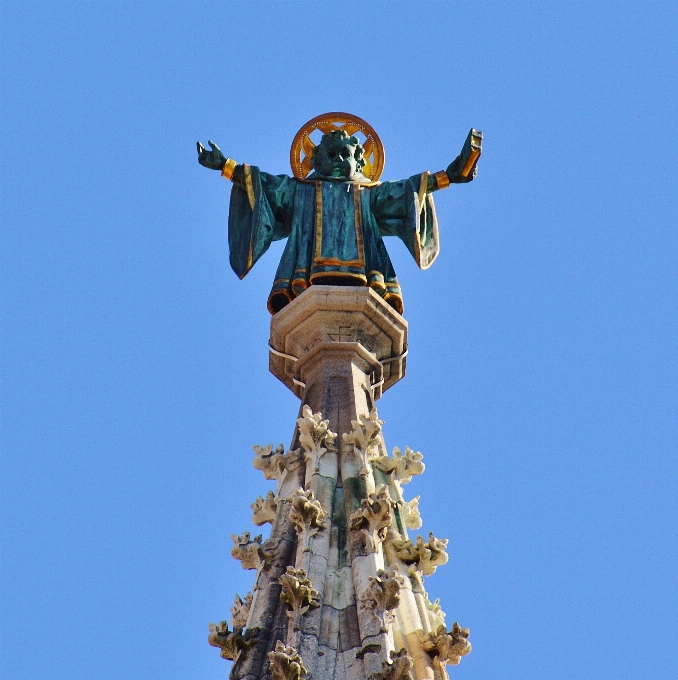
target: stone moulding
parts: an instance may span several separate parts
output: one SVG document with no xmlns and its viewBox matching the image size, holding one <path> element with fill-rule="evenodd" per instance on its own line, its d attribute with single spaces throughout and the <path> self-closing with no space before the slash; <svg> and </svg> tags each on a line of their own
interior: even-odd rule
<svg viewBox="0 0 678 680">
<path fill-rule="evenodd" d="M 332 432 L 329 428 L 329 420 L 323 420 L 321 413 L 313 413 L 311 409 L 308 405 L 304 405 L 302 409 L 302 417 L 297 420 L 299 432 L 299 442 L 303 449 L 305 459 L 311 465 L 314 472 L 318 472 L 320 468 L 320 459 L 328 451 L 334 451 L 334 444 L 337 434 Z"/>
<path fill-rule="evenodd" d="M 398 447 L 393 447 L 392 456 L 379 456 L 372 461 L 372 465 L 386 474 L 391 474 L 394 481 L 400 485 L 406 484 L 410 482 L 413 476 L 419 475 L 423 473 L 426 467 L 423 462 L 423 455 L 419 452 L 415 452 L 411 448 L 406 446 L 404 456 Z"/>
<path fill-rule="evenodd" d="M 382 486 L 377 494 L 373 493 L 369 494 L 367 498 L 362 499 L 360 508 L 349 516 L 349 528 L 351 532 L 360 532 L 363 540 L 363 547 L 366 553 L 375 553 L 385 536 L 387 528 L 391 523 L 393 516 L 392 510 L 395 504 L 390 497 L 386 486 Z"/>
<path fill-rule="evenodd" d="M 407 564 L 412 566 L 415 571 L 426 576 L 432 575 L 435 571 L 437 567 L 446 564 L 448 560 L 448 556 L 446 551 L 448 539 L 437 539 L 430 531 L 428 543 L 424 543 L 424 539 L 420 536 L 416 536 L 416 544 L 409 539 L 396 539 L 393 542 L 397 557 Z"/>
<path fill-rule="evenodd" d="M 253 466 L 257 469 L 263 472 L 265 479 L 280 481 L 285 473 L 293 470 L 299 467 L 303 459 L 301 450 L 297 449 L 284 452 L 284 447 L 281 443 L 273 452 L 273 445 L 270 444 L 263 447 L 258 445 L 253 446 L 255 457 L 253 461 Z"/>
<path fill-rule="evenodd" d="M 432 657 L 434 670 L 434 680 L 447 680 L 448 676 L 445 668 L 446 664 L 456 665 L 460 663 L 461 657 L 469 654 L 472 648 L 468 639 L 470 634 L 469 629 L 460 627 L 456 621 L 451 631 L 447 632 L 445 626 L 441 626 L 434 632 L 419 632 L 420 641 L 423 649 Z"/>
<path fill-rule="evenodd" d="M 245 628 L 253 600 L 253 594 L 249 591 L 243 600 L 237 593 L 235 596 L 234 604 L 231 608 L 231 624 L 235 629 L 236 627 Z"/>
<path fill-rule="evenodd" d="M 303 551 L 308 550 L 308 542 L 311 537 L 324 527 L 326 516 L 319 501 L 315 500 L 314 495 L 312 490 L 306 491 L 300 487 L 288 499 L 292 509 L 290 513 L 290 518 L 294 525 L 299 537 L 299 544 L 304 546 Z"/>
<path fill-rule="evenodd" d="M 265 562 L 273 557 L 273 553 L 270 546 L 270 540 L 262 544 L 262 535 L 258 535 L 253 539 L 250 538 L 250 532 L 245 532 L 241 535 L 231 535 L 234 545 L 231 551 L 231 555 L 240 562 L 242 567 L 247 570 L 255 570 L 259 571 Z"/>
<path fill-rule="evenodd" d="M 209 623 L 209 628 L 208 643 L 212 646 L 219 648 L 221 657 L 227 660 L 235 661 L 239 657 L 241 653 L 246 652 L 260 642 L 256 637 L 258 632 L 257 629 L 248 630 L 243 634 L 243 627 L 236 627 L 230 632 L 227 621 L 222 621 L 218 624 Z"/>
<path fill-rule="evenodd" d="M 266 493 L 266 498 L 259 496 L 250 507 L 251 507 L 253 511 L 252 520 L 255 525 L 261 526 L 267 523 L 273 523 L 276 517 L 277 503 L 274 492 L 270 490 Z"/>
<path fill-rule="evenodd" d="M 277 640 L 275 650 L 268 653 L 269 665 L 271 680 L 300 680 L 308 675 L 308 673 L 298 653 L 294 647 L 284 645 L 281 641 Z"/>
<path fill-rule="evenodd" d="M 352 447 L 354 453 L 358 458 L 361 464 L 360 474 L 365 475 L 370 473 L 369 463 L 374 459 L 379 457 L 379 447 L 382 441 L 381 431 L 383 425 L 383 421 L 379 420 L 376 407 L 370 411 L 369 416 L 359 415 L 357 420 L 352 420 L 351 423 L 353 428 L 352 432 L 343 434 L 343 441 Z"/>
<path fill-rule="evenodd" d="M 292 622 L 294 631 L 300 630 L 299 624 L 302 617 L 312 608 L 320 607 L 320 595 L 313 587 L 311 582 L 307 575 L 305 570 L 288 566 L 285 574 L 281 575 L 278 580 L 282 588 L 280 595 L 280 601 L 291 609 L 286 614 Z"/>
<path fill-rule="evenodd" d="M 380 632 L 387 632 L 389 624 L 393 622 L 393 616 L 390 612 L 400 604 L 399 590 L 405 581 L 404 577 L 391 569 L 385 570 L 379 569 L 376 577 L 369 577 L 369 584 L 360 599 L 361 606 L 369 612 L 380 622 Z"/>
<path fill-rule="evenodd" d="M 413 660 L 404 648 L 397 652 L 393 650 L 390 653 L 390 662 L 386 660 L 382 661 L 382 670 L 372 676 L 370 680 L 414 680 L 412 671 L 414 666 Z"/>
</svg>

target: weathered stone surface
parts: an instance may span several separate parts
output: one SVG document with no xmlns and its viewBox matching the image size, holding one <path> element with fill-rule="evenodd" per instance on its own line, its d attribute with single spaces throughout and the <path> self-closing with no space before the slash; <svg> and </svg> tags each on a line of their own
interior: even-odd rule
<svg viewBox="0 0 678 680">
<path fill-rule="evenodd" d="M 279 576 L 279 582 L 281 586 L 281 592 L 280 596 L 281 602 L 289 607 L 288 617 L 291 619 L 294 631 L 300 630 L 299 623 L 302 616 L 311 608 L 315 608 L 320 606 L 320 599 L 318 591 L 314 589 L 304 570 L 288 566 L 285 574 Z"/>
<path fill-rule="evenodd" d="M 289 357 L 272 354 L 271 369 L 303 399 L 290 449 L 255 446 L 255 466 L 277 483 L 277 489 L 257 498 L 253 506 L 255 524 L 272 523 L 270 540 L 235 535 L 233 553 L 245 568 L 258 570 L 253 595 L 235 599 L 232 625 L 253 626 L 237 636 L 228 627 L 211 631 L 212 641 L 235 662 L 230 680 L 301 680 L 308 674 L 315 680 L 447 680 L 445 665 L 456 663 L 471 647 L 458 625 L 447 633 L 438 601 L 430 602 L 422 579 L 447 561 L 447 542 L 434 537 L 409 539 L 406 530 L 421 527 L 417 497 L 406 503 L 401 487 L 424 470 L 421 454 L 407 447 L 387 455 L 380 418 L 374 405 L 383 387 L 395 383 L 397 363 L 383 364 L 378 360 L 404 350 L 406 326 L 367 291 L 338 290 L 330 298 L 343 304 L 323 310 L 327 295 L 318 287 L 301 296 L 272 319 L 271 346 Z M 237 646 L 243 642 L 251 644 L 244 654 Z M 331 326 L 339 320 L 348 319 L 346 325 Z"/>
<path fill-rule="evenodd" d="M 297 469 L 303 461 L 303 455 L 299 449 L 289 451 L 285 453 L 282 443 L 273 451 L 272 443 L 263 447 L 255 444 L 253 448 L 255 455 L 253 466 L 263 472 L 265 478 L 269 480 L 280 480 L 285 471 L 291 471 Z"/>
<path fill-rule="evenodd" d="M 382 570 L 377 571 L 377 577 L 369 577 L 370 584 L 361 596 L 359 613 L 361 632 L 363 639 L 368 635 L 375 635 L 388 632 L 388 626 L 394 621 L 391 613 L 400 603 L 399 592 L 405 578 L 394 570 Z"/>
<path fill-rule="evenodd" d="M 360 508 L 349 517 L 349 534 L 359 539 L 354 548 L 357 554 L 367 554 L 377 552 L 386 534 L 386 530 L 391 523 L 393 518 L 392 510 L 395 504 L 390 497 L 387 487 L 383 486 L 377 494 L 371 494 L 362 500 Z"/>
<path fill-rule="evenodd" d="M 375 400 L 387 389 L 404 376 L 407 341 L 407 322 L 375 293 L 366 287 L 335 287 L 318 285 L 311 287 L 274 316 L 271 321 L 270 345 L 275 351 L 270 354 L 269 369 L 298 396 L 303 397 L 304 389 L 293 380 L 308 384 L 302 367 L 318 355 L 318 348 L 324 354 L 334 345 L 358 345 L 365 349 L 361 359 L 371 366 L 377 378 L 374 382 L 385 381 L 373 391 Z M 282 357 L 281 353 L 295 359 Z M 329 413 L 322 411 L 327 418 Z"/>
<path fill-rule="evenodd" d="M 246 652 L 260 642 L 256 637 L 256 630 L 249 630 L 243 633 L 243 627 L 235 627 L 233 631 L 229 630 L 228 625 L 226 621 L 222 621 L 218 624 L 209 623 L 209 628 L 208 643 L 212 646 L 220 648 L 222 658 L 229 660 L 237 660 L 241 653 Z"/>
<path fill-rule="evenodd" d="M 244 600 L 240 596 L 236 594 L 233 607 L 231 607 L 231 612 L 232 616 L 231 620 L 231 624 L 234 628 L 238 627 L 242 628 L 246 627 L 249 614 L 252 606 L 253 596 L 251 592 L 248 592 Z"/>
<path fill-rule="evenodd" d="M 383 423 L 378 417 L 376 408 L 372 408 L 369 415 L 359 415 L 357 419 L 352 421 L 352 431 L 343 434 L 343 441 L 350 446 L 353 454 L 356 458 L 358 464 L 357 475 L 368 475 L 371 471 L 370 463 L 380 457 L 382 440 L 381 432 Z"/>
<path fill-rule="evenodd" d="M 392 650 L 390 653 L 390 662 L 386 661 L 382 661 L 382 670 L 372 676 L 372 680 L 414 680 L 413 672 L 414 664 L 412 659 L 407 650 L 403 648 L 397 652 Z"/>
<path fill-rule="evenodd" d="M 329 451 L 334 451 L 334 442 L 337 436 L 328 428 L 329 420 L 323 420 L 321 412 L 314 413 L 308 405 L 304 404 L 302 408 L 302 417 L 297 420 L 299 439 L 307 465 L 307 475 L 320 472 L 320 459 Z"/>
<path fill-rule="evenodd" d="M 270 542 L 262 543 L 262 535 L 258 535 L 252 540 L 249 532 L 245 532 L 241 535 L 237 535 L 233 534 L 231 537 L 234 543 L 231 553 L 234 558 L 241 562 L 242 567 L 247 570 L 260 570 L 266 560 L 271 559 L 273 555 L 272 546 Z"/>
<path fill-rule="evenodd" d="M 429 541 L 425 543 L 421 536 L 417 536 L 415 544 L 410 539 L 398 541 L 394 541 L 397 557 L 407 564 L 412 565 L 415 570 L 426 576 L 433 574 L 438 566 L 446 564 L 448 560 L 448 556 L 446 550 L 448 542 L 447 539 L 438 539 L 429 531 Z"/>
<path fill-rule="evenodd" d="M 265 498 L 258 496 L 254 503 L 250 506 L 253 511 L 252 520 L 255 525 L 261 526 L 267 523 L 273 523 L 275 519 L 277 507 L 277 503 L 274 492 L 269 490 Z"/>
<path fill-rule="evenodd" d="M 439 627 L 435 632 L 419 633 L 422 649 L 428 653 L 433 659 L 434 676 L 435 680 L 447 680 L 446 664 L 456 665 L 460 663 L 462 656 L 468 655 L 471 651 L 471 645 L 468 639 L 470 630 L 460 627 L 456 621 L 451 631 L 447 633 L 445 626 Z"/>
<path fill-rule="evenodd" d="M 296 649 L 292 647 L 285 646 L 282 642 L 278 641 L 274 650 L 268 654 L 270 672 L 272 680 L 301 680 L 306 677 L 308 673 Z"/>
<path fill-rule="evenodd" d="M 326 515 L 320 504 L 315 498 L 312 490 L 306 491 L 299 487 L 288 499 L 292 509 L 290 518 L 294 524 L 299 536 L 299 542 L 303 550 L 307 550 L 309 538 L 315 534 L 324 527 Z"/>
</svg>

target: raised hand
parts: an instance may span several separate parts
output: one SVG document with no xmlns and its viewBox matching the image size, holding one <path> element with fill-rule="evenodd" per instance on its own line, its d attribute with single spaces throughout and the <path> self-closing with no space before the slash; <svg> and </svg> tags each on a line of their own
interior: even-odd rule
<svg viewBox="0 0 678 680">
<path fill-rule="evenodd" d="M 205 149 L 201 142 L 197 143 L 198 160 L 201 165 L 208 168 L 221 171 L 223 169 L 226 159 L 220 149 L 212 140 L 208 140 L 210 150 Z"/>
<path fill-rule="evenodd" d="M 471 181 L 475 178 L 477 171 L 477 166 L 474 166 L 472 170 L 467 177 L 463 177 L 461 173 L 467 159 L 464 156 L 460 155 L 446 168 L 446 173 L 451 183 L 466 183 Z"/>
<path fill-rule="evenodd" d="M 482 151 L 482 141 L 483 137 L 482 132 L 471 128 L 466 140 L 461 153 L 448 167 L 446 173 L 451 183 L 464 183 L 472 181 L 475 177 L 477 172 L 477 163 Z"/>
</svg>

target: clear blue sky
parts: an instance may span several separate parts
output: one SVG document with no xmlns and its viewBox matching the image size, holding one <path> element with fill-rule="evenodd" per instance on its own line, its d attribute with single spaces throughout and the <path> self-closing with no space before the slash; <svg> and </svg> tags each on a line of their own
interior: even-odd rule
<svg viewBox="0 0 678 680">
<path fill-rule="evenodd" d="M 235 592 L 245 595 L 253 580 L 230 556 L 231 535 L 251 528 L 249 503 L 271 486 L 251 465 L 253 443 L 289 443 L 299 403 L 267 370 L 268 314 L 264 305 L 281 248 L 273 248 L 241 283 L 228 267 L 226 229 L 230 184 L 196 163 L 195 141 L 213 138 L 229 156 L 275 173 L 287 172 L 290 140 L 305 121 L 324 111 L 349 110 L 371 122 L 386 144 L 385 180 L 443 168 L 455 157 L 472 125 L 486 134 L 477 181 L 436 195 L 443 250 L 432 270 L 419 272 L 400 242 L 389 243 L 410 323 L 409 375 L 379 402 L 388 447 L 409 445 L 424 453 L 428 471 L 406 490 L 420 495 L 425 530 L 450 539 L 450 563 L 427 582 L 449 617 L 471 628 L 474 652 L 449 672 L 453 680 L 674 680 L 678 677 L 677 356 L 678 3 L 281 3 L 57 2 L 0 4 L 2 64 L 2 673 L 3 680 L 225 680 L 230 666 L 206 642 L 207 622 L 227 618 Z"/>
</svg>

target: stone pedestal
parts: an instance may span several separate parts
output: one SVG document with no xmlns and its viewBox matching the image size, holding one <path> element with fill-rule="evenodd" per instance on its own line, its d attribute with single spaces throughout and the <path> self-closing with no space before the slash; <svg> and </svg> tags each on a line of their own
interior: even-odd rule
<svg viewBox="0 0 678 680">
<path fill-rule="evenodd" d="M 272 318 L 270 341 L 270 370 L 302 400 L 291 449 L 255 446 L 255 467 L 277 483 L 276 492 L 255 500 L 253 520 L 256 524 L 273 523 L 269 540 L 234 535 L 233 555 L 247 569 L 257 570 L 253 595 L 235 603 L 232 632 L 225 621 L 211 629 L 210 643 L 221 648 L 223 657 L 235 660 L 231 680 L 300 680 L 305 672 L 317 680 L 446 680 L 445 666 L 471 651 L 467 631 L 458 627 L 447 633 L 441 608 L 429 600 L 422 580 L 447 561 L 446 541 L 434 537 L 410 539 L 407 530 L 421 527 L 417 498 L 405 502 L 402 486 L 424 470 L 421 454 L 408 448 L 387 453 L 375 404 L 380 395 L 404 376 L 407 350 L 407 322 L 369 288 L 313 286 Z"/>
</svg>

